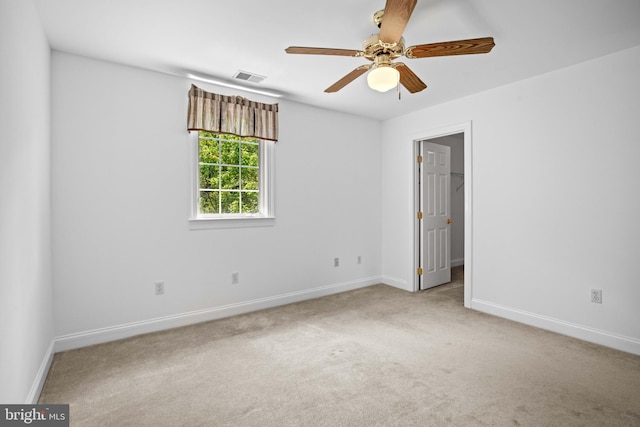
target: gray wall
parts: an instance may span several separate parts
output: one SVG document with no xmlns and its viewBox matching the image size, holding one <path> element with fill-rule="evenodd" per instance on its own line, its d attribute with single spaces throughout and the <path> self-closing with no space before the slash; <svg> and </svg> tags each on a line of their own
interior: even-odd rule
<svg viewBox="0 0 640 427">
<path fill-rule="evenodd" d="M 382 160 L 382 242 L 383 276 L 397 278 L 401 286 L 411 287 L 413 250 L 412 221 L 413 140 L 430 134 L 433 129 L 471 122 L 471 153 L 473 177 L 465 176 L 466 190 L 472 182 L 472 260 L 465 258 L 465 278 L 473 286 L 471 307 L 640 354 L 640 287 L 634 266 L 640 263 L 638 244 L 640 240 L 640 169 L 637 165 L 640 154 L 636 123 L 640 113 L 640 46 L 574 66 L 386 121 L 383 125 Z M 603 290 L 603 304 L 590 303 L 591 288 Z"/>
<path fill-rule="evenodd" d="M 43 32 L 35 9 L 30 1 L 2 0 L 0 4 L 0 341 L 0 403 L 24 403 L 37 397 L 39 383 L 47 362 L 53 331 L 51 271 L 50 184 L 50 49 Z"/>
<path fill-rule="evenodd" d="M 153 323 L 158 319 L 207 311 L 213 314 L 229 307 L 251 307 L 256 300 L 273 304 L 285 302 L 288 295 L 313 296 L 318 288 L 338 290 L 380 282 L 380 122 L 294 103 L 248 95 L 252 99 L 280 104 L 280 139 L 275 145 L 275 225 L 271 227 L 202 230 L 190 230 L 190 139 L 186 129 L 187 93 L 191 83 L 181 78 L 62 53 L 53 52 L 53 234 L 56 335 L 102 333 L 96 329 L 135 327 L 135 322 Z M 154 296 L 154 281 L 165 280 L 165 295 Z M 226 94 L 230 89 L 198 84 L 207 90 Z M 231 272 L 239 272 L 240 284 L 231 285 Z M 88 94 L 101 102 L 87 109 Z M 334 257 L 342 258 L 340 268 L 333 267 Z"/>
</svg>

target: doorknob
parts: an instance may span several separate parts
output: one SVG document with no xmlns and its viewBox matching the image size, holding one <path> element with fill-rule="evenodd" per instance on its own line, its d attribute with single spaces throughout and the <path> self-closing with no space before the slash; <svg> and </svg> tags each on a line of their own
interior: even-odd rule
<svg viewBox="0 0 640 427">
<path fill-rule="evenodd" d="M 447 220 L 447 224 L 451 224 L 452 223 L 452 219 L 448 218 Z"/>
</svg>

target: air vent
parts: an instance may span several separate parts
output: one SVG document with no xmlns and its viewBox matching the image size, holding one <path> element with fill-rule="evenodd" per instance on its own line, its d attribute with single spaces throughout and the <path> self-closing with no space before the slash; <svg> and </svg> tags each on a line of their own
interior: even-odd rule
<svg viewBox="0 0 640 427">
<path fill-rule="evenodd" d="M 240 80 L 247 81 L 254 83 L 261 83 L 266 77 L 251 73 L 244 71 L 238 71 L 233 77 Z"/>
</svg>

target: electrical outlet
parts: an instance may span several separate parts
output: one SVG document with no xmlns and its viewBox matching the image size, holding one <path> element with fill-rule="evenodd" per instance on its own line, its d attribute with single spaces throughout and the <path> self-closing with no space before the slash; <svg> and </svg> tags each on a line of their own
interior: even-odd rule
<svg viewBox="0 0 640 427">
<path fill-rule="evenodd" d="M 602 290 L 598 289 L 591 289 L 591 302 L 594 303 L 602 304 Z"/>
<path fill-rule="evenodd" d="M 238 284 L 239 282 L 239 273 L 237 272 L 233 272 L 231 276 L 231 283 L 234 284 Z"/>
<path fill-rule="evenodd" d="M 164 281 L 156 281 L 155 284 L 155 295 L 160 295 L 164 294 L 165 289 L 165 285 Z"/>
<path fill-rule="evenodd" d="M 334 258 L 334 267 L 339 267 L 340 263 L 340 259 L 338 258 Z"/>
<path fill-rule="evenodd" d="M 357 256 L 357 264 L 362 264 L 362 258 L 359 254 L 359 256 Z"/>
</svg>

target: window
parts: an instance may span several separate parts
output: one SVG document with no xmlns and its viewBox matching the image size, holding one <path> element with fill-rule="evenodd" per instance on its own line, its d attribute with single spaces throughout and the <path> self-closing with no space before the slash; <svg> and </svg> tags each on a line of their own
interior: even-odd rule
<svg viewBox="0 0 640 427">
<path fill-rule="evenodd" d="M 273 219 L 272 159 L 274 142 L 251 138 L 202 131 L 198 131 L 194 141 L 194 190 L 192 219 L 199 224 L 198 228 L 218 227 L 252 226 L 259 225 L 272 225 Z"/>
</svg>

